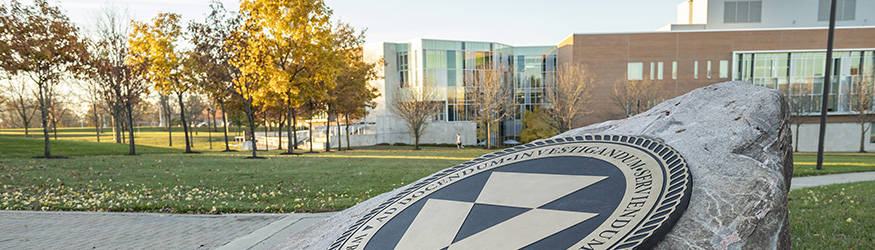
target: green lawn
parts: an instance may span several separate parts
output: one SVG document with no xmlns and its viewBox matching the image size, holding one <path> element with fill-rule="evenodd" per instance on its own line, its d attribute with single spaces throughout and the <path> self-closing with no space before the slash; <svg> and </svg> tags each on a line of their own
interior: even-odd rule
<svg viewBox="0 0 875 250">
<path fill-rule="evenodd" d="M 172 132 L 172 148 L 168 142 L 168 132 L 162 128 L 154 127 L 142 127 L 135 130 L 135 141 L 137 145 L 173 149 L 178 149 L 167 152 L 177 152 L 184 151 L 185 145 L 182 127 L 173 127 Z M 60 141 L 97 142 L 96 130 L 93 128 L 60 128 L 57 136 Z M 194 128 L 199 132 L 193 138 L 193 150 L 198 151 L 209 151 L 210 134 L 206 128 Z M 213 151 L 219 151 L 224 150 L 224 141 L 222 129 L 220 127 L 218 132 L 212 132 Z M 25 133 L 24 129 L 4 129 L 0 131 L 0 138 L 25 138 Z M 113 143 L 113 134 L 111 128 L 106 128 L 100 135 L 100 143 Z M 30 128 L 28 139 L 39 139 L 42 144 L 43 133 L 41 128 Z M 236 128 L 232 128 L 229 134 L 229 139 L 233 144 L 233 138 L 238 135 Z M 52 143 L 55 143 L 54 135 L 51 131 L 49 134 Z M 42 146 L 40 144 L 37 155 L 42 155 Z M 101 150 L 93 150 L 94 154 L 102 154 Z M 124 152 L 121 153 L 127 153 L 127 146 Z M 127 132 L 124 136 L 126 140 Z M 153 153 L 146 151 L 145 153 Z"/>
<path fill-rule="evenodd" d="M 292 156 L 281 156 L 274 152 L 266 153 L 267 159 L 244 159 L 248 152 L 196 154 L 192 155 L 176 154 L 125 156 L 85 156 L 66 159 L 46 159 L 12 158 L 0 159 L 0 181 L 3 185 L 0 195 L 0 204 L 5 209 L 30 210 L 72 210 L 218 213 L 263 212 L 317 212 L 341 210 L 373 196 L 399 187 L 444 168 L 463 162 L 464 158 L 482 154 L 483 149 L 461 150 L 445 148 L 426 148 L 425 151 L 451 157 L 445 160 L 438 157 L 421 157 L 421 153 L 408 150 L 360 150 Z"/>
<path fill-rule="evenodd" d="M 815 153 L 794 153 L 794 176 L 807 176 L 854 172 L 875 171 L 875 153 L 830 153 L 824 154 L 823 170 L 816 170 L 816 159 L 817 157 Z"/>
<path fill-rule="evenodd" d="M 875 205 L 875 181 L 853 183 L 824 186 L 792 190 L 789 195 L 790 225 L 794 249 L 872 249 L 875 244 Z"/>
<path fill-rule="evenodd" d="M 24 139 L 23 130 L 0 130 L 0 209 L 15 210 L 56 210 L 197 213 L 296 212 L 339 211 L 378 194 L 392 190 L 435 172 L 493 151 L 473 148 L 458 150 L 453 147 L 425 147 L 421 150 L 412 150 L 412 146 L 377 146 L 357 148 L 353 151 L 309 153 L 290 156 L 279 155 L 280 151 L 258 152 L 266 159 L 244 159 L 250 152 L 223 152 L 221 133 L 213 133 L 214 149 L 209 151 L 206 130 L 195 136 L 195 150 L 202 154 L 182 154 L 184 143 L 180 127 L 174 130 L 174 147 L 167 146 L 167 132 L 157 128 L 140 128 L 137 139 L 139 156 L 127 156 L 128 145 L 109 142 L 112 133 L 102 133 L 101 143 L 97 143 L 93 129 L 61 129 L 57 139 L 51 141 L 54 154 L 71 157 L 67 159 L 35 159 L 30 157 L 42 155 L 43 143 L 41 134 Z M 790 192 L 791 229 L 794 247 L 798 249 L 872 249 L 875 230 L 875 181 L 794 190 Z M 807 153 L 794 154 L 795 169 L 794 176 L 801 176 L 848 172 L 875 171 L 875 154 L 835 153 L 826 155 L 825 170 L 813 170 L 816 155 Z"/>
</svg>

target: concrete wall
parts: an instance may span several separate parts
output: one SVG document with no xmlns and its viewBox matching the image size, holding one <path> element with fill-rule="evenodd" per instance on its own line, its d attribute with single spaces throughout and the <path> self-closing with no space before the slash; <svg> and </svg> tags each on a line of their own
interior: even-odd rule
<svg viewBox="0 0 875 250">
<path fill-rule="evenodd" d="M 456 140 L 456 134 L 461 134 L 463 145 L 472 145 L 476 144 L 476 124 L 469 121 L 456 121 L 452 122 L 438 121 L 428 122 L 425 132 L 420 139 L 420 143 L 432 143 L 443 144 L 441 143 L 455 144 Z M 414 144 L 414 138 L 407 127 L 406 123 L 393 114 L 389 115 L 377 117 L 377 143 L 399 143 Z"/>
<path fill-rule="evenodd" d="M 708 6 L 707 21 L 707 29 L 711 30 L 718 29 L 739 29 L 762 28 L 825 27 L 829 25 L 829 21 L 818 21 L 818 12 L 819 0 L 762 0 L 762 11 L 761 22 L 757 23 L 724 23 L 724 8 L 726 0 L 710 0 L 706 2 Z M 871 26 L 875 25 L 875 1 L 867 0 L 856 0 L 856 6 L 855 19 L 846 21 L 836 21 L 836 26 Z"/>
<path fill-rule="evenodd" d="M 825 136 L 824 151 L 831 152 L 858 152 L 860 143 L 860 127 L 859 123 L 828 123 Z M 817 147 L 819 131 L 819 124 L 802 124 L 799 129 L 799 138 L 796 137 L 796 124 L 791 124 L 794 146 L 798 139 L 798 148 L 800 152 L 817 152 Z M 866 141 L 864 146 L 867 152 L 871 152 L 875 151 L 875 143 L 870 143 L 871 130 L 866 133 Z"/>
</svg>

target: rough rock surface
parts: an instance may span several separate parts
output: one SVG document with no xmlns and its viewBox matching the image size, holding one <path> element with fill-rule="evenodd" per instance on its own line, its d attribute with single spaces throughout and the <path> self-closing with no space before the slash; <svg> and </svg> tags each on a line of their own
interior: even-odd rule
<svg viewBox="0 0 875 250">
<path fill-rule="evenodd" d="M 655 249 L 791 249 L 787 204 L 787 199 L 792 173 L 791 137 L 787 120 L 790 113 L 780 92 L 740 82 L 726 82 L 698 89 L 679 97 L 664 102 L 649 111 L 627 119 L 606 122 L 572 130 L 555 137 L 595 134 L 641 135 L 664 141 L 685 157 L 693 177 L 693 189 L 689 207 L 673 228 Z M 380 195 L 339 213 L 293 236 L 286 242 L 276 247 L 282 249 L 326 249 L 337 237 L 371 208 L 375 207 L 407 187 Z"/>
<path fill-rule="evenodd" d="M 560 137 L 596 134 L 642 135 L 659 139 L 676 149 L 686 159 L 693 178 L 693 188 L 689 207 L 656 249 L 791 249 L 788 214 L 787 199 L 792 173 L 791 135 L 788 123 L 789 112 L 782 95 L 777 91 L 740 82 L 726 82 L 697 89 L 687 94 L 664 102 L 646 112 L 624 120 L 610 121 L 572 130 L 555 137 Z"/>
</svg>

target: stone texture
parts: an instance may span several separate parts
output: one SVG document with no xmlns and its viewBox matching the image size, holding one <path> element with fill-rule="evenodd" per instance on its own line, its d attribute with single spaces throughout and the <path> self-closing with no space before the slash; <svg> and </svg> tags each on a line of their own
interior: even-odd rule
<svg viewBox="0 0 875 250">
<path fill-rule="evenodd" d="M 674 227 L 656 249 L 791 249 L 787 204 L 787 196 L 792 175 L 792 159 L 791 136 L 787 121 L 789 113 L 782 95 L 777 91 L 740 82 L 725 82 L 697 89 L 687 94 L 664 102 L 646 112 L 627 119 L 606 122 L 572 130 L 556 136 L 560 137 L 597 134 L 641 135 L 659 139 L 676 149 L 687 160 L 693 179 L 693 188 L 689 207 Z"/>
<path fill-rule="evenodd" d="M 693 189 L 689 207 L 674 227 L 655 249 L 791 249 L 790 243 L 787 198 L 792 170 L 791 138 L 787 120 L 789 112 L 780 92 L 740 82 L 726 82 L 698 89 L 679 97 L 664 102 L 649 111 L 627 119 L 601 123 L 569 131 L 555 137 L 598 134 L 640 135 L 655 138 L 673 147 L 686 158 L 693 177 Z M 276 249 L 327 249 L 336 238 L 363 215 L 407 187 L 403 187 L 380 195 L 341 212 L 291 237 Z"/>
</svg>

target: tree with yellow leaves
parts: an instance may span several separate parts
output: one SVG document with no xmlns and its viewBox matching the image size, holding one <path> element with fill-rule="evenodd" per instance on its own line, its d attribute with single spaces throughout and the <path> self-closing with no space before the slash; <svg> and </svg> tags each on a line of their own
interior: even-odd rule
<svg viewBox="0 0 875 250">
<path fill-rule="evenodd" d="M 239 27 L 232 32 L 228 40 L 225 41 L 224 48 L 232 53 L 230 60 L 230 64 L 234 67 L 232 78 L 230 92 L 241 101 L 249 123 L 249 136 L 248 141 L 252 143 L 252 156 L 247 158 L 254 159 L 261 158 L 257 156 L 257 146 L 254 134 L 255 132 L 255 110 L 254 103 L 259 100 L 267 93 L 267 85 L 269 81 L 269 67 L 264 67 L 268 62 L 268 55 L 259 44 L 264 39 L 259 32 L 254 32 L 260 27 L 247 23 L 242 23 Z"/>
<path fill-rule="evenodd" d="M 278 94 L 286 103 L 289 121 L 288 136 L 288 153 L 293 153 L 294 144 L 293 133 L 293 125 L 294 108 L 305 102 L 312 104 L 325 99 L 325 87 L 331 87 L 333 83 L 330 78 L 333 69 L 330 65 L 335 61 L 330 58 L 332 46 L 330 16 L 332 12 L 322 0 L 246 0 L 241 2 L 240 10 L 245 24 L 258 28 L 251 31 L 258 33 L 251 44 L 266 55 L 265 71 L 270 75 L 269 90 Z"/>
<path fill-rule="evenodd" d="M 129 37 L 129 41 L 131 53 L 130 61 L 135 64 L 146 65 L 146 70 L 143 70 L 144 75 L 154 83 L 156 90 L 165 95 L 172 93 L 177 96 L 180 109 L 180 116 L 185 137 L 186 146 L 185 153 L 192 153 L 185 112 L 184 94 L 192 88 L 192 78 L 185 73 L 191 71 L 191 65 L 186 69 L 188 55 L 176 44 L 182 35 L 181 26 L 179 25 L 180 15 L 173 13 L 159 13 L 157 17 L 152 19 L 152 23 L 132 22 L 133 30 Z"/>
</svg>

